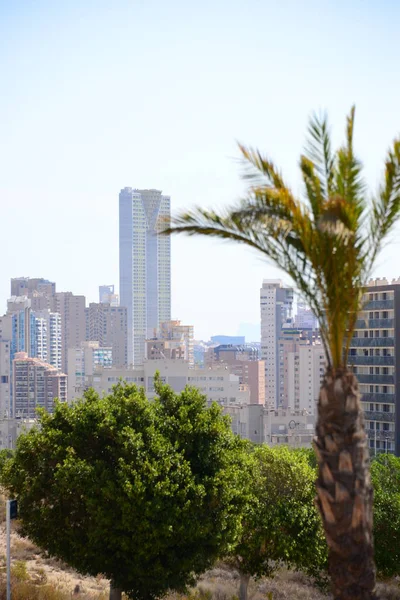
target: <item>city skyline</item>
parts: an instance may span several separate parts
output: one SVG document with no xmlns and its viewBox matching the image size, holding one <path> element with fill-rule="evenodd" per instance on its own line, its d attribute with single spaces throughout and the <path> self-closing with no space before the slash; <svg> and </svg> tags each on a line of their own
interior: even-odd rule
<svg viewBox="0 0 400 600">
<path fill-rule="evenodd" d="M 134 3 L 123 0 L 111 8 L 101 0 L 95 6 L 73 0 L 64 5 L 43 0 L 34 4 L 23 2 L 2 4 L 0 11 L 1 66 L 5 93 L 0 99 L 0 123 L 2 127 L 0 189 L 3 229 L 0 238 L 0 255 L 8 258 L 1 264 L 0 299 L 8 297 L 8 280 L 13 276 L 45 274 L 62 289 L 86 296 L 89 302 L 97 302 L 97 286 L 103 283 L 118 284 L 118 191 L 125 186 L 154 187 L 172 196 L 174 211 L 196 204 L 213 207 L 232 202 L 243 193 L 236 140 L 258 147 L 276 161 L 295 192 L 301 193 L 297 167 L 309 115 L 314 110 L 328 110 L 336 144 L 343 139 L 343 121 L 353 103 L 357 104 L 355 145 L 364 164 L 369 185 L 376 190 L 386 149 L 400 129 L 398 102 L 400 82 L 387 74 L 397 72 L 397 25 L 400 15 L 400 5 L 384 2 L 389 9 L 359 0 L 351 2 L 286 1 L 282 3 L 250 1 L 245 5 L 236 1 L 190 5 L 181 1 Z M 227 243 L 181 237 L 172 240 L 172 316 L 193 323 L 200 339 L 224 332 L 236 334 L 238 324 L 259 322 L 258 290 L 262 279 L 283 276 L 249 251 Z M 380 258 L 374 275 L 394 278 L 400 275 L 395 258 L 399 245 L 392 245 Z M 202 271 L 193 268 L 193 256 L 200 256 Z M 326 45 L 326 39 L 338 39 L 338 44 Z M 149 36 L 159 41 L 148 47 Z M 15 206 L 24 218 L 16 220 Z M 323 48 L 323 62 L 315 48 Z"/>
</svg>

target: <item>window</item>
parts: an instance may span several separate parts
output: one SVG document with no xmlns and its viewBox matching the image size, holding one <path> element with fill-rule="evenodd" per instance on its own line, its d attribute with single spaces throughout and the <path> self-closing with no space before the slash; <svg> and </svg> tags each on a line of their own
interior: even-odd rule
<svg viewBox="0 0 400 600">
<path fill-rule="evenodd" d="M 1 378 L 0 382 L 3 383 L 8 383 L 8 376 L 6 376 L 2 375 Z"/>
<path fill-rule="evenodd" d="M 372 413 L 374 410 L 374 404 L 370 403 L 369 408 L 369 409 Z M 370 387 L 372 387 L 371 385 Z"/>
<path fill-rule="evenodd" d="M 385 412 L 390 412 L 390 406 L 387 404 L 383 404 L 382 407 L 382 411 Z M 385 385 L 384 387 L 386 387 Z"/>
<path fill-rule="evenodd" d="M 389 431 L 389 423 L 383 423 L 383 430 L 385 431 Z"/>
</svg>

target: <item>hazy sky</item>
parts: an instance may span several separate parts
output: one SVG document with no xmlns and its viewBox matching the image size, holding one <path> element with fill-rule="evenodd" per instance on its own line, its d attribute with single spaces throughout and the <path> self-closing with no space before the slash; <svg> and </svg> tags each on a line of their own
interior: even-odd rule
<svg viewBox="0 0 400 600">
<path fill-rule="evenodd" d="M 399 26 L 400 4 L 395 0 L 246 0 L 202 0 L 107 0 L 28 1 L 0 0 L 0 313 L 5 309 L 11 276 L 45 277 L 56 281 L 58 289 L 86 295 L 90 301 L 97 301 L 98 284 L 118 283 L 118 195 L 121 187 L 155 187 L 172 196 L 173 210 L 196 204 L 213 207 L 238 198 L 243 187 L 238 170 L 236 140 L 261 147 L 275 159 L 296 191 L 299 187 L 297 164 L 310 111 L 323 108 L 329 111 L 336 141 L 341 140 L 345 116 L 353 102 L 357 105 L 356 141 L 371 185 L 377 184 L 386 147 L 400 128 Z M 245 248 L 215 241 L 180 237 L 173 239 L 173 316 L 195 326 L 195 336 L 207 339 L 211 334 L 237 334 L 239 324 L 259 322 L 259 289 L 263 278 L 276 277 L 278 272 Z M 393 277 L 400 276 L 400 247 L 397 242 L 383 253 L 376 273 Z"/>
</svg>

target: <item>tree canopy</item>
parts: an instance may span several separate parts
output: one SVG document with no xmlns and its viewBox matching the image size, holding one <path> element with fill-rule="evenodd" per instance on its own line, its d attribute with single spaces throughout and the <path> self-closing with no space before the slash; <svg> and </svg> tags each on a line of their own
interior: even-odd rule
<svg viewBox="0 0 400 600">
<path fill-rule="evenodd" d="M 389 454 L 383 454 L 373 460 L 371 467 L 371 475 L 374 492 L 374 523 L 375 559 L 378 572 L 382 577 L 392 577 L 400 574 L 400 458 Z"/>
<path fill-rule="evenodd" d="M 271 574 L 281 565 L 302 569 L 313 575 L 317 575 L 326 568 L 327 549 L 323 534 L 321 519 L 315 506 L 315 470 L 308 463 L 308 454 L 290 450 L 285 447 L 270 448 L 262 445 L 252 451 L 251 472 L 251 497 L 244 516 L 242 534 L 231 555 L 230 562 L 242 573 L 257 577 Z"/>
<path fill-rule="evenodd" d="M 158 381 L 155 385 L 159 396 L 151 402 L 134 386 L 118 384 L 110 395 L 101 398 L 92 389 L 86 392 L 83 399 L 71 405 L 57 403 L 53 415 L 41 413 L 39 426 L 18 439 L 15 455 L 4 464 L 1 482 L 18 501 L 24 533 L 48 553 L 65 561 L 82 573 L 94 575 L 102 573 L 113 581 L 113 585 L 138 600 L 158 597 L 170 590 L 182 590 L 224 553 L 228 552 L 241 526 L 241 512 L 244 505 L 247 473 L 242 467 L 243 443 L 232 434 L 228 420 L 216 405 L 207 408 L 205 397 L 196 389 L 186 388 L 179 396 Z"/>
</svg>

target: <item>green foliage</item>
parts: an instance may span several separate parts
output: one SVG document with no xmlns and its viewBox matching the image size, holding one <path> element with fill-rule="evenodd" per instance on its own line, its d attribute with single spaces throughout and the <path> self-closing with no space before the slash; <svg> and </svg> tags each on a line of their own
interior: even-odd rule
<svg viewBox="0 0 400 600">
<path fill-rule="evenodd" d="M 385 453 L 373 460 L 371 467 L 371 476 L 374 489 L 374 526 L 375 558 L 378 574 L 382 577 L 392 577 L 400 574 L 400 458 Z"/>
<path fill-rule="evenodd" d="M 358 313 L 362 306 L 363 290 L 370 276 L 376 256 L 385 238 L 393 228 L 400 212 L 400 138 L 395 140 L 387 154 L 383 181 L 376 195 L 371 198 L 362 179 L 362 165 L 354 151 L 353 142 L 355 110 L 353 106 L 346 121 L 345 142 L 336 152 L 332 151 L 331 137 L 326 116 L 313 116 L 310 123 L 306 148 L 299 162 L 304 188 L 304 198 L 295 197 L 272 161 L 257 150 L 239 146 L 247 169 L 245 175 L 250 182 L 247 196 L 237 205 L 219 213 L 199 207 L 192 211 L 178 215 L 164 233 L 179 233 L 207 235 L 244 243 L 261 253 L 289 275 L 300 294 L 310 306 L 318 319 L 329 367 L 345 367 Z"/>
<path fill-rule="evenodd" d="M 308 463 L 308 456 L 306 452 L 292 451 L 285 447 L 273 448 L 262 446 L 251 452 L 251 488 L 252 497 L 245 515 L 242 535 L 231 556 L 230 562 L 243 573 L 258 577 L 270 574 L 283 563 L 290 567 L 297 568 L 317 577 L 326 567 L 327 550 L 323 535 L 321 520 L 314 503 L 315 493 L 315 470 Z"/>
<path fill-rule="evenodd" d="M 169 589 L 183 590 L 220 555 L 227 552 L 239 531 L 247 476 L 243 464 L 243 443 L 231 433 L 228 421 L 217 406 L 207 408 L 205 398 L 197 390 L 188 388 L 178 395 L 156 380 L 159 397 L 151 402 L 134 386 L 118 384 L 110 395 L 101 399 L 92 389 L 85 393 L 84 399 L 70 406 L 58 402 L 53 415 L 42 413 L 40 419 L 41 427 L 19 437 L 14 457 L 6 462 L 2 475 L 2 482 L 12 495 L 18 498 L 21 520 L 25 533 L 38 545 L 83 573 L 94 575 L 101 573 L 111 579 L 132 597 L 149 599 L 161 596 Z"/>
</svg>

